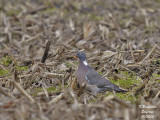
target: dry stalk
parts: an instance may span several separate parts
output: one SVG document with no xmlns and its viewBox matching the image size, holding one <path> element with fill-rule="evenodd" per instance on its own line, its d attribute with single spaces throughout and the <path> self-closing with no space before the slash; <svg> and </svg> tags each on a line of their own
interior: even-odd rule
<svg viewBox="0 0 160 120">
<path fill-rule="evenodd" d="M 130 116 L 129 109 L 124 109 L 124 120 L 129 120 L 130 118 Z"/>
<path fill-rule="evenodd" d="M 65 76 L 63 74 L 53 73 L 48 72 L 44 72 L 44 77 L 45 77 L 51 78 L 57 76 L 63 76 L 61 77 Z"/>
<path fill-rule="evenodd" d="M 71 83 L 71 87 L 73 90 L 76 86 L 77 80 L 76 76 L 73 81 Z"/>
<path fill-rule="evenodd" d="M 126 66 L 131 68 L 132 67 L 142 67 L 138 64 L 129 64 Z"/>
<path fill-rule="evenodd" d="M 17 80 L 15 79 L 18 79 L 17 72 L 16 68 L 14 72 L 13 79 L 11 81 L 16 88 L 28 99 L 33 103 L 36 101 L 22 88 L 21 85 L 16 82 Z"/>
<path fill-rule="evenodd" d="M 123 101 L 115 96 L 111 95 L 106 97 L 105 97 L 103 101 L 104 102 L 106 103 L 107 102 L 111 100 L 113 100 L 120 104 L 121 105 L 127 108 L 130 108 L 130 105 L 124 101 Z"/>
<path fill-rule="evenodd" d="M 0 68 L 1 68 L 6 71 L 8 70 L 0 63 Z"/>
<path fill-rule="evenodd" d="M 132 73 L 134 73 L 134 72 L 122 65 L 119 65 L 119 66 L 128 71 Z"/>
<path fill-rule="evenodd" d="M 134 50 L 133 53 L 141 53 L 145 52 L 145 50 Z M 121 53 L 125 53 L 127 51 L 120 51 Z"/>
<path fill-rule="evenodd" d="M 49 98 L 48 92 L 47 91 L 45 87 L 44 86 L 43 84 L 42 86 L 43 90 L 47 98 Z"/>
<path fill-rule="evenodd" d="M 63 98 L 64 97 L 64 93 L 62 93 L 55 98 L 50 101 L 49 104 L 53 104 L 57 102 Z"/>
<path fill-rule="evenodd" d="M 141 90 L 145 88 L 145 86 L 148 82 L 149 80 L 148 79 L 146 80 L 135 90 L 134 95 L 137 95 Z"/>
<path fill-rule="evenodd" d="M 44 63 L 45 63 L 46 59 L 47 59 L 49 50 L 51 43 L 51 41 L 48 41 L 46 45 L 45 49 L 41 62 Z"/>
<path fill-rule="evenodd" d="M 148 58 L 149 58 L 152 53 L 153 53 L 157 46 L 157 44 L 155 44 L 151 50 L 147 55 L 139 64 L 143 64 L 144 61 Z"/>
<path fill-rule="evenodd" d="M 21 41 L 22 44 L 23 42 L 26 43 L 31 42 L 32 40 L 32 43 L 34 39 L 35 40 L 42 35 L 43 32 L 39 33 L 36 35 L 24 41 Z"/>
<path fill-rule="evenodd" d="M 118 69 L 122 55 L 121 53 L 118 53 L 117 61 L 116 62 L 115 69 Z"/>
<path fill-rule="evenodd" d="M 34 103 L 36 101 L 22 88 L 17 82 L 13 81 L 12 82 L 17 89 L 26 97 L 32 102 Z"/>
<path fill-rule="evenodd" d="M 135 63 L 135 60 L 132 48 L 131 44 L 129 44 L 129 47 L 130 49 L 133 62 Z"/>
<path fill-rule="evenodd" d="M 1 87 L 0 88 L 0 93 L 1 93 L 8 97 L 13 98 L 14 96 L 8 93 Z"/>
<path fill-rule="evenodd" d="M 159 95 L 160 97 L 160 91 L 159 91 L 154 98 L 154 102 L 158 97 Z"/>
</svg>

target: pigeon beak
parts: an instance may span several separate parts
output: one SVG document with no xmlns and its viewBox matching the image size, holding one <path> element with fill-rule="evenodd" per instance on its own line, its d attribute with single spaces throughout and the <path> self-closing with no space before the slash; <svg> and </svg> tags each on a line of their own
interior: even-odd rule
<svg viewBox="0 0 160 120">
<path fill-rule="evenodd" d="M 76 59 L 79 57 L 76 56 L 72 56 Z"/>
</svg>

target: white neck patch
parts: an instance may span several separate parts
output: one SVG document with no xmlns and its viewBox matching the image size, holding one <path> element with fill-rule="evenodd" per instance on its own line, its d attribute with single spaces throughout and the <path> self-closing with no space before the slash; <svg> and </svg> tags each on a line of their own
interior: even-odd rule
<svg viewBox="0 0 160 120">
<path fill-rule="evenodd" d="M 83 61 L 83 64 L 87 66 L 89 64 L 85 61 Z"/>
</svg>

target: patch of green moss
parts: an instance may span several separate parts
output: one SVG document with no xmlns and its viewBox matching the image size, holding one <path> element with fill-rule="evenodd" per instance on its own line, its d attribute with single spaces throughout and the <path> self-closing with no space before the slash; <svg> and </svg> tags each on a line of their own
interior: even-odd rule
<svg viewBox="0 0 160 120">
<path fill-rule="evenodd" d="M 103 73 L 101 72 L 97 72 L 102 76 L 103 76 Z"/>
<path fill-rule="evenodd" d="M 8 74 L 10 72 L 8 70 L 4 70 L 0 69 L 0 76 L 2 76 Z"/>
<path fill-rule="evenodd" d="M 16 67 L 18 71 L 27 71 L 29 69 L 28 66 L 18 66 Z"/>
<path fill-rule="evenodd" d="M 116 96 L 121 99 L 127 101 L 131 101 L 129 102 L 135 103 L 137 101 L 138 97 L 139 96 L 136 96 L 132 95 L 132 92 L 129 92 L 125 93 L 116 93 Z M 114 93 L 113 92 L 109 92 L 107 95 L 107 96 L 110 95 L 114 95 Z"/>
<path fill-rule="evenodd" d="M 138 99 L 138 95 L 136 96 L 133 95 L 132 92 L 122 93 L 118 92 L 120 93 L 116 92 L 115 95 L 120 99 L 126 101 L 130 101 L 132 103 L 136 103 L 136 102 Z M 107 94 L 101 93 L 96 96 L 99 98 L 103 97 L 103 98 L 108 96 L 109 95 L 114 95 L 114 93 L 112 92 L 108 92 Z M 89 99 L 88 103 L 93 103 L 97 101 L 97 98 L 94 98 L 90 100 Z"/>
<path fill-rule="evenodd" d="M 68 68 L 72 67 L 74 63 L 74 65 L 78 65 L 76 64 L 78 63 L 74 62 L 71 63 L 71 61 L 65 61 L 65 66 Z"/>
<path fill-rule="evenodd" d="M 160 78 L 160 75 L 158 74 L 153 74 L 153 77 L 156 79 L 156 78 Z M 160 79 L 159 79 L 155 80 L 160 83 Z"/>
<path fill-rule="evenodd" d="M 160 75 L 156 74 L 153 74 L 153 77 L 156 78 L 160 78 Z"/>
<path fill-rule="evenodd" d="M 47 88 L 48 93 L 49 92 L 53 92 L 56 91 L 56 88 L 54 87 L 51 87 Z"/>
<path fill-rule="evenodd" d="M 42 87 L 38 87 L 33 89 L 38 93 L 38 92 L 42 92 L 43 90 L 43 88 Z"/>
<path fill-rule="evenodd" d="M 41 87 L 37 87 L 39 88 L 34 88 L 32 92 L 33 97 L 34 96 L 37 96 L 37 94 L 43 91 L 43 88 Z"/>
<path fill-rule="evenodd" d="M 49 13 L 54 11 L 55 9 L 55 7 L 51 7 L 49 8 L 48 8 L 44 10 L 41 11 L 44 13 Z"/>
<path fill-rule="evenodd" d="M 104 18 L 105 17 L 95 15 L 93 14 L 89 14 L 89 18 L 93 20 L 98 20 L 96 21 L 100 20 L 103 20 Z"/>
<path fill-rule="evenodd" d="M 160 66 L 160 58 L 158 58 L 150 63 L 154 64 L 152 65 L 155 65 Z"/>
<path fill-rule="evenodd" d="M 12 62 L 11 58 L 8 56 L 6 56 L 0 59 L 0 64 L 4 65 L 4 66 L 8 67 Z"/>
<path fill-rule="evenodd" d="M 20 12 L 20 10 L 9 10 L 11 11 L 7 11 L 6 15 L 7 13 L 7 16 L 11 16 L 18 15 Z"/>
<path fill-rule="evenodd" d="M 97 99 L 95 98 L 90 100 L 89 99 L 88 103 L 93 103 L 97 101 Z"/>
<path fill-rule="evenodd" d="M 0 64 L 1 64 L 6 67 L 8 67 L 12 62 L 11 58 L 9 57 L 11 56 L 6 56 L 0 59 Z M 27 71 L 29 69 L 28 66 L 16 66 L 17 70 L 20 71 Z M 9 73 L 11 71 L 0 69 L 0 75 L 4 75 Z"/>
<path fill-rule="evenodd" d="M 35 88 L 32 90 L 33 96 L 37 96 L 37 94 L 44 91 L 42 87 L 39 87 Z M 55 88 L 57 87 L 49 87 L 45 89 L 48 91 L 46 92 L 59 92 L 61 90 L 59 88 L 61 87 Z"/>
<path fill-rule="evenodd" d="M 71 67 L 71 64 L 67 61 L 66 60 L 65 65 L 67 68 Z"/>
<path fill-rule="evenodd" d="M 123 71 L 119 72 L 121 73 L 123 78 L 121 79 L 115 80 L 112 78 L 110 79 L 112 83 L 113 83 L 124 88 L 129 89 L 129 87 L 133 85 L 134 84 L 140 84 L 140 80 L 137 79 L 135 75 L 131 74 L 127 71 Z"/>
<path fill-rule="evenodd" d="M 5 65 L 3 66 L 8 67 L 12 62 L 12 61 L 9 56 L 7 56 L 0 59 L 0 64 Z M 8 74 L 10 72 L 8 70 L 4 70 L 0 68 L 0 74 L 1 76 L 4 75 Z"/>
</svg>

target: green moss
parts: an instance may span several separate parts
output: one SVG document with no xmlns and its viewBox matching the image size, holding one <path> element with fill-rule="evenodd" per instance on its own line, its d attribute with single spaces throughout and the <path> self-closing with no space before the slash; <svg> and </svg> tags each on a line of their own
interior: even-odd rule
<svg viewBox="0 0 160 120">
<path fill-rule="evenodd" d="M 47 88 L 48 93 L 49 92 L 53 92 L 56 91 L 56 88 L 54 87 L 51 87 Z"/>
<path fill-rule="evenodd" d="M 69 61 L 65 61 L 65 65 L 68 69 L 69 68 L 73 66 L 73 64 L 76 65 L 78 64 L 75 62 Z M 71 64 L 71 62 L 72 62 L 72 63 Z"/>
<path fill-rule="evenodd" d="M 32 95 L 35 96 L 37 96 L 38 93 L 43 91 L 43 88 L 39 87 L 38 88 L 34 88 L 32 91 Z"/>
<path fill-rule="evenodd" d="M 41 11 L 44 13 L 49 13 L 54 11 L 55 9 L 55 7 L 51 7 L 49 8 L 48 8 L 44 10 Z"/>
<path fill-rule="evenodd" d="M 8 56 L 6 56 L 0 59 L 0 64 L 4 65 L 4 66 L 8 67 L 12 62 L 11 58 Z"/>
<path fill-rule="evenodd" d="M 123 78 L 121 79 L 116 80 L 116 81 L 112 78 L 110 79 L 112 83 L 113 83 L 124 88 L 129 89 L 129 87 L 133 85 L 134 84 L 140 84 L 140 80 L 137 79 L 135 75 L 131 74 L 127 71 L 121 71 L 120 73 L 122 74 Z"/>
<path fill-rule="evenodd" d="M 0 69 L 0 76 L 2 76 L 8 74 L 10 72 L 8 70 L 4 70 Z"/>
<path fill-rule="evenodd" d="M 104 18 L 105 17 L 95 15 L 93 14 L 89 14 L 89 17 L 90 19 L 98 21 L 99 20 L 103 20 Z"/>
<path fill-rule="evenodd" d="M 20 12 L 20 10 L 9 10 L 11 11 L 7 11 L 6 15 L 7 13 L 7 16 L 11 16 L 18 15 Z"/>
<path fill-rule="evenodd" d="M 16 67 L 18 71 L 27 71 L 29 69 L 28 66 L 18 66 Z"/>
<path fill-rule="evenodd" d="M 43 88 L 41 87 L 37 87 L 39 88 L 34 88 L 34 89 L 38 94 L 38 92 L 42 92 L 43 90 Z"/>
<path fill-rule="evenodd" d="M 122 76 L 122 78 L 117 80 L 115 80 L 112 78 L 110 78 L 110 81 L 115 84 L 125 89 L 129 89 L 131 87 L 129 86 L 134 86 L 136 84 L 140 84 L 140 80 L 138 79 L 137 79 L 136 75 L 127 71 L 119 71 L 119 72 Z M 123 100 L 133 102 L 131 103 L 135 103 L 137 100 L 138 96 L 134 96 L 133 94 L 133 90 L 137 88 L 135 87 L 133 87 L 132 90 L 126 93 L 117 93 L 117 92 L 115 93 L 117 97 Z M 113 95 L 115 94 L 112 92 L 107 92 L 109 93 L 104 96 Z"/>
<path fill-rule="evenodd" d="M 153 77 L 156 78 L 160 78 L 160 75 L 156 74 L 153 74 Z"/>
<path fill-rule="evenodd" d="M 150 63 L 154 64 L 152 65 L 160 66 L 160 58 L 158 58 Z"/>
<path fill-rule="evenodd" d="M 97 99 L 95 98 L 92 99 L 87 102 L 89 103 L 93 103 L 97 101 Z"/>
<path fill-rule="evenodd" d="M 37 96 L 37 94 L 43 92 L 44 91 L 42 87 L 36 87 L 38 88 L 33 88 L 32 92 L 33 96 Z M 59 88 L 54 87 L 50 87 L 46 88 L 47 92 L 51 93 L 52 92 L 59 92 L 60 90 L 60 86 L 57 87 Z"/>
<path fill-rule="evenodd" d="M 101 72 L 97 72 L 102 76 L 103 76 L 103 73 Z"/>
<path fill-rule="evenodd" d="M 67 67 L 68 68 L 72 66 L 67 60 L 65 63 L 66 68 Z"/>
<path fill-rule="evenodd" d="M 0 64 L 1 64 L 6 67 L 8 67 L 12 62 L 11 58 L 9 57 L 11 56 L 6 56 L 0 59 Z M 28 66 L 16 66 L 17 70 L 20 71 L 27 71 L 29 69 Z M 4 70 L 0 68 L 0 75 L 5 75 L 9 73 L 11 71 L 7 70 Z"/>
<path fill-rule="evenodd" d="M 135 103 L 137 101 L 138 97 L 139 96 L 134 96 L 133 97 L 132 92 L 129 92 L 125 93 L 116 93 L 116 96 L 121 99 L 127 101 L 131 101 L 129 102 Z M 110 95 L 114 95 L 114 93 L 113 92 L 109 92 L 107 95 L 107 96 Z"/>
<path fill-rule="evenodd" d="M 12 62 L 12 61 L 9 56 L 5 56 L 7 57 L 4 57 L 0 59 L 0 64 L 4 65 L 2 66 L 8 67 Z M 8 70 L 4 70 L 0 68 L 0 74 L 1 76 L 4 75 L 8 74 L 10 72 Z"/>
<path fill-rule="evenodd" d="M 97 101 L 97 99 L 98 98 L 102 99 L 100 98 L 104 97 L 103 98 L 108 96 L 111 95 L 116 95 L 119 99 L 126 101 L 130 101 L 132 103 L 136 103 L 136 102 L 138 99 L 138 95 L 136 96 L 133 95 L 132 92 L 122 93 L 118 93 L 116 92 L 115 94 L 112 92 L 108 92 L 107 94 L 101 93 L 97 95 L 97 98 L 94 98 L 91 99 L 87 102 L 89 103 L 93 103 Z"/>
<path fill-rule="evenodd" d="M 156 81 L 160 83 L 160 80 L 160 75 L 158 74 L 153 74 L 153 77 L 156 79 Z M 159 79 L 157 79 L 155 78 L 159 78 Z"/>
</svg>

